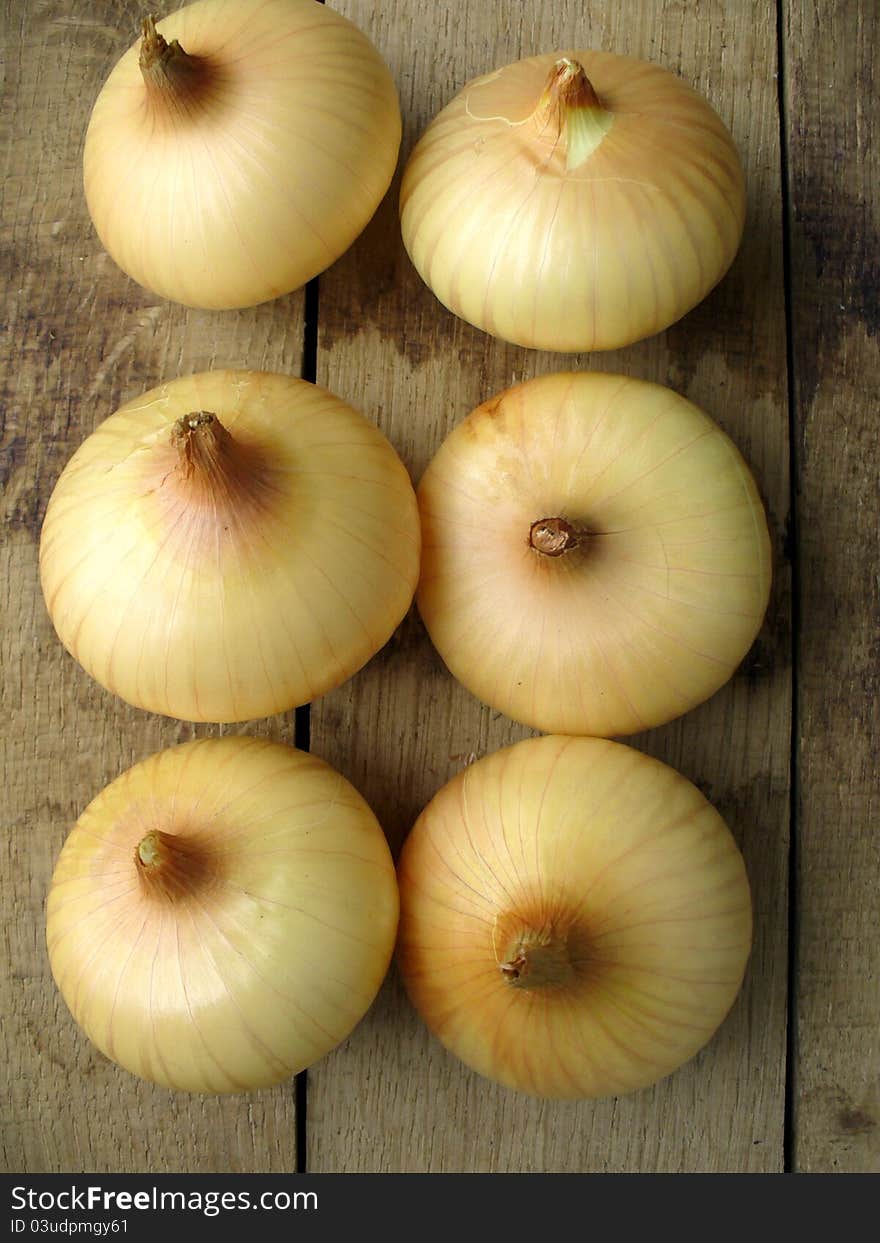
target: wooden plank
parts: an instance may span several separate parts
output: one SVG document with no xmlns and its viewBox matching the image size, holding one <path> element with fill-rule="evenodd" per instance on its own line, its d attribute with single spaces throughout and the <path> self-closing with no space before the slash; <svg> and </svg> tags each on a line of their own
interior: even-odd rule
<svg viewBox="0 0 880 1243">
<path fill-rule="evenodd" d="M 4 424 L 2 442 L 5 532 L 0 575 L 4 599 L 2 720 L 5 823 L 0 889 L 6 971 L 0 987 L 0 1052 L 9 1077 L 0 1132 L 0 1159 L 6 1169 L 33 1171 L 129 1171 L 292 1170 L 296 1163 L 293 1083 L 248 1097 L 186 1097 L 140 1082 L 106 1061 L 77 1029 L 53 985 L 44 946 L 44 904 L 52 868 L 63 839 L 79 812 L 104 784 L 132 763 L 165 745 L 218 731 L 139 713 L 98 688 L 60 647 L 46 614 L 38 585 L 37 550 L 42 515 L 56 477 L 79 441 L 123 401 L 173 376 L 221 365 L 299 372 L 303 332 L 302 295 L 234 315 L 192 312 L 160 301 L 130 282 L 103 253 L 88 221 L 81 188 L 81 149 L 91 104 L 113 63 L 135 36 L 143 7 L 139 0 L 96 0 L 88 6 L 7 0 L 3 8 L 7 49 L 2 220 L 7 319 L 2 375 Z M 292 741 L 292 717 L 246 727 Z"/>
<path fill-rule="evenodd" d="M 880 862 L 876 832 L 880 803 L 880 642 L 880 592 L 877 575 L 880 461 L 876 424 L 876 379 L 879 374 L 880 217 L 876 193 L 880 175 L 876 102 L 880 12 L 873 1 L 831 0 L 819 8 L 786 1 L 786 122 L 789 139 L 789 221 L 791 252 L 799 585 L 797 819 L 798 830 L 796 1027 L 794 1097 L 794 1164 L 798 1171 L 880 1171 Z"/>
<path fill-rule="evenodd" d="M 491 5 L 433 5 L 424 0 L 391 0 L 377 7 L 360 0 L 338 0 L 337 6 L 369 33 L 391 65 L 402 95 L 405 155 L 428 120 L 470 77 L 522 56 L 555 49 L 593 46 L 658 60 L 703 91 L 730 125 L 743 155 L 749 184 L 749 216 L 743 248 L 730 274 L 704 304 L 663 335 L 626 351 L 589 358 L 538 354 L 502 346 L 442 310 L 416 276 L 401 246 L 396 217 L 396 185 L 359 244 L 321 280 L 318 379 L 379 421 L 417 479 L 448 430 L 477 403 L 515 380 L 571 365 L 621 371 L 673 385 L 723 423 L 751 463 L 767 504 L 776 560 L 774 594 L 765 628 L 736 680 L 688 718 L 635 741 L 695 779 L 726 817 L 744 850 L 756 901 L 756 944 L 744 992 L 718 1037 L 693 1063 L 649 1092 L 599 1103 L 559 1104 L 530 1101 L 480 1080 L 444 1052 L 417 1020 L 393 975 L 372 1012 L 344 1046 L 308 1073 L 307 1168 L 321 1171 L 716 1170 L 771 1171 L 782 1167 L 786 986 L 786 922 L 790 676 L 789 577 L 782 545 L 789 501 L 775 15 L 768 3 L 683 5 L 675 0 L 618 0 L 607 6 L 503 0 Z M 351 683 L 312 709 L 312 745 L 364 791 L 397 847 L 422 806 L 473 752 L 483 755 L 525 732 L 474 701 L 445 671 L 413 615 L 388 647 Z"/>
</svg>

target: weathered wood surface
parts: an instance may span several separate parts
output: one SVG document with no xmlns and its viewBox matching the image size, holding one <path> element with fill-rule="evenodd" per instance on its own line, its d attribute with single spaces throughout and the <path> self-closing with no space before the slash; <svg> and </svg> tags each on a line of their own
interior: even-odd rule
<svg viewBox="0 0 880 1243">
<path fill-rule="evenodd" d="M 103 252 L 88 219 L 81 187 L 81 150 L 91 104 L 112 65 L 138 31 L 139 0 L 98 0 L 88 5 L 8 0 L 3 9 L 6 47 L 2 192 L 6 327 L 2 376 L 4 423 L 2 446 L 4 492 L 2 690 L 4 829 L 0 892 L 3 958 L 0 1054 L 8 1080 L 0 1126 L 0 1166 L 24 1171 L 138 1171 L 288 1170 L 296 1168 L 294 1083 L 250 1097 L 188 1097 L 142 1083 L 105 1060 L 80 1033 L 54 987 L 44 946 L 45 899 L 55 858 L 77 814 L 106 783 L 139 759 L 165 746 L 221 729 L 178 723 L 132 709 L 94 684 L 60 647 L 45 611 L 38 584 L 37 549 L 42 517 L 54 480 L 79 442 L 118 405 L 167 378 L 216 366 L 246 366 L 296 374 L 300 368 L 303 334 L 303 295 L 233 316 L 189 311 L 158 300 L 126 278 Z M 292 742 L 292 718 L 250 726 Z"/>
<path fill-rule="evenodd" d="M 558 3 L 334 0 L 374 39 L 398 81 L 405 124 L 404 157 L 427 120 L 468 78 L 520 54 L 593 45 L 659 60 L 704 92 L 731 127 L 747 167 L 750 211 L 742 250 L 729 275 L 703 305 L 659 338 L 611 355 L 571 358 L 510 349 L 457 321 L 440 307 L 412 271 L 398 237 L 394 192 L 356 247 L 320 280 L 318 378 L 379 423 L 417 478 L 448 429 L 480 400 L 515 380 L 568 365 L 620 370 L 673 385 L 716 417 L 740 445 L 763 491 L 774 537 L 775 583 L 767 624 L 736 680 L 688 718 L 635 741 L 693 778 L 724 813 L 745 853 L 756 904 L 756 944 L 743 994 L 717 1038 L 693 1063 L 647 1093 L 595 1104 L 534 1103 L 480 1080 L 442 1051 L 411 1010 L 393 973 L 372 1012 L 339 1050 L 309 1072 L 305 1154 L 310 1170 L 778 1170 L 784 1164 L 791 645 L 787 530 L 789 458 L 781 188 L 790 184 L 800 544 L 792 545 L 800 573 L 799 940 L 793 1149 L 799 1169 L 866 1169 L 877 1163 L 877 865 L 870 818 L 876 811 L 876 436 L 872 434 L 870 369 L 876 370 L 876 234 L 870 231 L 870 68 L 877 44 L 872 4 L 837 1 L 821 19 L 806 2 L 783 0 L 791 168 L 783 169 L 777 96 L 776 6 L 758 1 Z M 221 364 L 298 373 L 304 346 L 303 295 L 232 315 L 185 311 L 144 294 L 107 259 L 87 222 L 79 165 L 88 112 L 103 78 L 135 33 L 142 6 L 132 0 L 2 2 L 7 52 L 3 111 L 2 264 L 7 283 L 3 381 L 3 681 L 0 700 L 6 816 L 0 890 L 3 923 L 0 1046 L 9 1077 L 0 1124 L 0 1164 L 14 1170 L 291 1170 L 297 1166 L 294 1085 L 242 1097 L 192 1098 L 140 1084 L 102 1059 L 75 1027 L 51 981 L 43 941 L 44 902 L 52 867 L 68 828 L 87 801 L 124 767 L 164 745 L 218 728 L 180 724 L 132 710 L 95 686 L 57 644 L 38 591 L 36 551 L 42 514 L 57 473 L 82 438 L 122 401 L 168 377 Z M 396 847 L 429 796 L 465 762 L 523 734 L 453 684 L 413 615 L 370 667 L 312 709 L 312 747 L 349 776 L 372 803 Z M 292 716 L 244 726 L 293 741 Z"/>
<path fill-rule="evenodd" d="M 876 393 L 880 369 L 880 230 L 877 89 L 880 12 L 873 1 L 834 0 L 818 8 L 786 2 L 786 123 L 790 138 L 788 177 L 792 287 L 799 600 L 797 709 L 798 747 L 795 1022 L 793 1155 L 796 1170 L 880 1172 L 880 613 L 878 562 L 880 463 Z"/>
<path fill-rule="evenodd" d="M 318 380 L 376 416 L 417 479 L 446 432 L 476 404 L 515 380 L 571 365 L 626 372 L 670 384 L 713 414 L 731 434 L 753 467 L 767 504 L 775 550 L 775 587 L 767 625 L 735 682 L 686 719 L 636 741 L 695 780 L 718 805 L 744 849 L 756 903 L 756 942 L 746 988 L 720 1035 L 690 1066 L 648 1092 L 613 1101 L 576 1104 L 531 1101 L 479 1079 L 442 1050 L 411 1009 L 396 978 L 390 979 L 377 1005 L 346 1045 L 308 1073 L 307 1166 L 316 1170 L 778 1170 L 783 1161 L 790 656 L 789 577 L 782 546 L 789 497 L 775 12 L 767 3 L 647 4 L 635 0 L 588 6 L 565 0 L 547 6 L 512 0 L 485 5 L 425 5 L 419 0 L 392 0 L 380 6 L 340 0 L 338 7 L 365 27 L 388 60 L 399 86 L 405 122 L 404 157 L 428 119 L 472 76 L 536 51 L 594 46 L 658 60 L 704 91 L 731 127 L 744 158 L 749 185 L 749 218 L 741 253 L 728 277 L 706 302 L 668 333 L 628 350 L 588 358 L 541 354 L 504 346 L 445 313 L 412 270 L 398 236 L 395 198 L 387 201 L 364 237 L 320 282 Z M 370 800 L 396 848 L 422 806 L 473 752 L 481 756 L 526 732 L 478 703 L 449 677 L 413 615 L 389 647 L 357 679 L 312 708 L 312 746 L 352 778 Z"/>
</svg>

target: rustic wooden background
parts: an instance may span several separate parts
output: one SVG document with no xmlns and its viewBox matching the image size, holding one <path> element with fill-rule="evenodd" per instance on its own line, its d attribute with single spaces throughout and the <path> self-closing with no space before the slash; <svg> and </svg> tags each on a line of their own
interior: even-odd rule
<svg viewBox="0 0 880 1243">
<path fill-rule="evenodd" d="M 81 149 L 89 111 L 104 77 L 136 32 L 140 0 L 4 0 L 3 272 L 6 279 L 2 459 L 4 493 L 2 699 L 4 806 L 0 907 L 3 924 L 2 1056 L 7 1075 L 0 1140 L 5 1168 L 20 1171 L 862 1171 L 880 1168 L 880 870 L 876 837 L 878 724 L 878 290 L 876 85 L 878 18 L 875 0 L 596 0 L 334 1 L 373 38 L 397 78 L 404 119 L 403 158 L 430 117 L 470 76 L 536 51 L 593 46 L 658 60 L 704 92 L 730 126 L 746 163 L 749 216 L 741 253 L 723 284 L 678 326 L 625 352 L 576 358 L 526 352 L 494 341 L 446 314 L 411 270 L 396 229 L 396 185 L 362 238 L 309 292 L 237 314 L 188 311 L 148 295 L 112 265 L 90 227 L 81 190 Z M 393 441 L 416 479 L 450 427 L 482 399 L 515 380 L 569 365 L 622 371 L 672 385 L 719 419 L 750 461 L 765 500 L 774 541 L 775 587 L 765 627 L 735 680 L 689 717 L 635 741 L 692 777 L 723 812 L 745 853 L 757 910 L 756 942 L 744 991 L 717 1039 L 688 1066 L 650 1091 L 596 1103 L 537 1103 L 482 1081 L 441 1050 L 411 1010 L 393 973 L 370 1014 L 345 1044 L 295 1083 L 247 1096 L 191 1098 L 141 1083 L 104 1060 L 77 1030 L 51 982 L 43 936 L 47 882 L 65 834 L 91 796 L 126 767 L 159 747 L 221 729 L 177 723 L 128 708 L 92 683 L 56 642 L 39 593 L 36 545 L 53 482 L 79 441 L 122 402 L 162 380 L 217 364 L 309 375 L 365 411 Z M 245 727 L 313 747 L 363 790 L 396 847 L 425 801 L 465 760 L 518 738 L 524 731 L 477 703 L 445 673 L 414 614 L 366 670 L 295 723 L 292 714 Z"/>
</svg>

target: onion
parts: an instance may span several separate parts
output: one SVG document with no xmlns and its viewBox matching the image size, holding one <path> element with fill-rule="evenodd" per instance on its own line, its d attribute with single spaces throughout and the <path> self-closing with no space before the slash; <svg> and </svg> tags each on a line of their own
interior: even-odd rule
<svg viewBox="0 0 880 1243">
<path fill-rule="evenodd" d="M 158 295 L 193 306 L 221 309 L 254 305 L 299 287 L 337 259 L 363 230 L 388 188 L 396 165 L 401 129 L 396 90 L 387 67 L 369 40 L 345 18 L 313 0 L 199 0 L 156 24 L 146 19 L 143 40 L 120 58 L 95 103 L 87 133 L 84 156 L 84 184 L 89 211 L 103 245 L 126 273 Z"/>
<path fill-rule="evenodd" d="M 98 427 L 69 461 L 50 499 L 41 537 L 40 560 L 43 591 L 58 636 L 73 655 L 99 683 L 138 707 L 188 720 L 237 721 L 275 713 L 308 701 L 349 678 L 386 642 L 409 607 L 419 571 L 419 531 L 415 498 L 407 472 L 391 446 L 372 424 L 331 394 L 302 380 L 262 373 L 219 371 L 174 380 L 128 403 Z"/>
<path fill-rule="evenodd" d="M 273 1084 L 303 1069 L 340 1043 L 368 1009 L 387 971 L 397 930 L 398 900 L 393 864 L 383 833 L 366 803 L 343 777 L 318 758 L 260 738 L 230 737 L 192 742 L 154 755 L 121 775 L 89 805 L 66 840 L 54 872 L 47 907 L 47 941 L 53 975 L 76 1021 L 104 1054 L 132 1073 L 169 1087 L 206 1092 L 242 1091 Z"/>
<path fill-rule="evenodd" d="M 721 818 L 694 786 L 674 770 L 619 743 L 548 736 L 524 741 L 474 763 L 442 788 L 421 815 L 405 844 L 399 866 L 401 909 L 398 958 L 407 991 L 428 1026 L 447 1048 L 479 1073 L 521 1091 L 546 1097 L 592 1097 L 623 1093 L 650 1085 L 679 1067 L 710 1039 L 737 996 L 750 948 L 752 906 L 742 857 Z"/>
<path fill-rule="evenodd" d="M 417 602 L 431 638 L 450 670 L 473 694 L 515 719 L 546 732 L 608 736 L 631 733 L 672 719 L 704 700 L 729 679 L 759 630 L 770 592 L 770 544 L 761 502 L 747 467 L 729 438 L 699 409 L 666 387 L 613 375 L 571 373 L 546 376 L 513 387 L 474 410 L 449 436 L 430 464 L 418 489 L 424 548 Z"/>
<path fill-rule="evenodd" d="M 413 151 L 404 174 L 400 199 L 403 240 L 417 270 L 445 307 L 481 329 L 522 346 L 561 351 L 610 349 L 630 344 L 675 322 L 707 294 L 729 268 L 742 236 L 745 212 L 744 178 L 735 145 L 720 118 L 696 92 L 659 66 L 612 54 L 588 51 L 533 57 L 471 81 L 433 121 Z"/>
</svg>

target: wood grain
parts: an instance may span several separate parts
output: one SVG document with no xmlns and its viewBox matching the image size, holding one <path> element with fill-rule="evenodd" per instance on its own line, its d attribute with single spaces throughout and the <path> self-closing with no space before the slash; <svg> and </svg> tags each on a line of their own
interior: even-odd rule
<svg viewBox="0 0 880 1243">
<path fill-rule="evenodd" d="M 294 1083 L 247 1097 L 186 1097 L 140 1082 L 103 1059 L 74 1024 L 52 982 L 44 945 L 45 898 L 54 862 L 66 834 L 83 807 L 108 781 L 140 758 L 175 742 L 221 730 L 170 721 L 134 710 L 97 687 L 60 647 L 46 614 L 38 585 L 37 550 L 42 517 L 54 480 L 79 442 L 122 402 L 168 378 L 218 365 L 299 373 L 303 338 L 302 295 L 233 315 L 194 312 L 159 301 L 126 278 L 104 254 L 87 218 L 81 187 L 81 147 L 91 106 L 112 64 L 135 37 L 143 7 L 139 0 L 97 0 L 87 5 L 7 0 L 2 9 L 6 47 L 2 188 L 3 270 L 7 283 L 2 389 L 2 468 L 5 535 L 0 572 L 4 611 L 1 706 L 5 819 L 0 887 L 4 970 L 1 988 L 0 1056 L 8 1072 L 8 1092 L 0 1128 L 0 1164 L 19 1171 L 282 1171 L 296 1168 Z M 241 727 L 293 741 L 290 717 Z"/>
<path fill-rule="evenodd" d="M 790 675 L 789 572 L 783 548 L 789 497 L 775 12 L 769 4 L 627 0 L 588 7 L 566 0 L 550 5 L 504 0 L 489 6 L 394 0 L 376 7 L 359 0 L 339 0 L 336 6 L 369 33 L 390 64 L 401 93 L 407 152 L 428 120 L 471 76 L 538 51 L 593 46 L 658 60 L 704 92 L 729 124 L 744 158 L 750 193 L 746 236 L 734 268 L 708 300 L 665 334 L 625 351 L 588 357 L 538 354 L 508 347 L 453 319 L 418 280 L 401 246 L 396 219 L 396 186 L 359 242 L 320 282 L 318 379 L 378 421 L 417 478 L 449 429 L 477 403 L 517 379 L 570 366 L 615 370 L 670 384 L 715 416 L 742 449 L 762 489 L 774 538 L 775 584 L 766 626 L 735 680 L 689 717 L 634 741 L 694 779 L 724 814 L 745 853 L 756 905 L 756 942 L 744 993 L 718 1036 L 694 1062 L 650 1091 L 617 1100 L 574 1104 L 531 1101 L 479 1079 L 442 1050 L 414 1015 L 393 975 L 374 1009 L 345 1045 L 309 1072 L 306 1168 L 323 1171 L 592 1171 L 779 1170 L 783 1162 Z M 312 746 L 363 790 L 396 847 L 427 800 L 467 759 L 505 745 L 526 732 L 473 700 L 446 672 L 413 614 L 386 648 L 356 680 L 312 707 Z"/>
<path fill-rule="evenodd" d="M 876 193 L 880 178 L 876 97 L 880 14 L 875 3 L 833 0 L 819 8 L 786 2 L 786 118 L 788 131 L 793 334 L 799 569 L 797 856 L 797 947 L 795 987 L 794 1165 L 804 1171 L 880 1172 L 880 857 L 876 831 L 880 808 L 880 582 L 877 575 L 880 480 L 876 404 L 880 359 L 880 217 Z"/>
<path fill-rule="evenodd" d="M 439 1049 L 412 1012 L 392 974 L 375 1008 L 346 1044 L 309 1073 L 308 1163 L 315 1170 L 779 1170 L 783 1161 L 790 656 L 788 547 L 799 564 L 796 1029 L 791 1140 L 798 1170 L 880 1169 L 878 854 L 872 828 L 878 809 L 877 441 L 872 407 L 878 364 L 875 66 L 879 18 L 870 0 L 782 1 L 786 104 L 798 515 L 795 544 L 786 541 L 788 498 L 777 56 L 774 8 L 769 3 L 665 0 L 554 4 L 336 0 L 387 56 L 402 92 L 406 153 L 429 118 L 470 76 L 515 57 L 555 47 L 597 46 L 657 59 L 703 90 L 732 128 L 748 170 L 750 219 L 734 269 L 703 305 L 662 336 L 617 354 L 569 358 L 510 349 L 453 319 L 419 282 L 399 244 L 393 193 L 356 247 L 321 280 L 319 379 L 380 423 L 417 477 L 450 427 L 483 397 L 518 379 L 568 365 L 620 370 L 673 385 L 717 417 L 744 451 L 767 501 L 776 554 L 774 594 L 764 631 L 734 682 L 686 719 L 635 741 L 692 776 L 726 816 L 745 852 L 756 903 L 756 944 L 743 996 L 717 1038 L 692 1064 L 646 1094 L 589 1105 L 530 1102 L 480 1080 Z M 142 1085 L 104 1060 L 75 1027 L 52 983 L 43 942 L 45 892 L 63 836 L 85 803 L 122 769 L 161 746 L 215 730 L 137 713 L 93 685 L 56 642 L 36 581 L 39 527 L 53 481 L 80 440 L 121 402 L 166 378 L 218 364 L 299 372 L 303 345 L 303 297 L 229 315 L 183 311 L 139 290 L 105 256 L 88 222 L 80 186 L 81 149 L 90 105 L 113 62 L 134 36 L 142 5 L 133 1 L 3 0 L 2 269 L 6 284 L 0 453 L 4 517 L 0 707 L 6 811 L 0 886 L 2 955 L 0 1046 L 9 1083 L 0 1121 L 0 1164 L 11 1170 L 292 1170 L 296 1162 L 293 1084 L 247 1097 L 193 1098 Z M 312 709 L 312 745 L 364 790 L 397 845 L 429 796 L 466 761 L 524 733 L 453 684 L 413 615 L 360 677 Z M 246 726 L 291 742 L 290 717 Z"/>
</svg>

